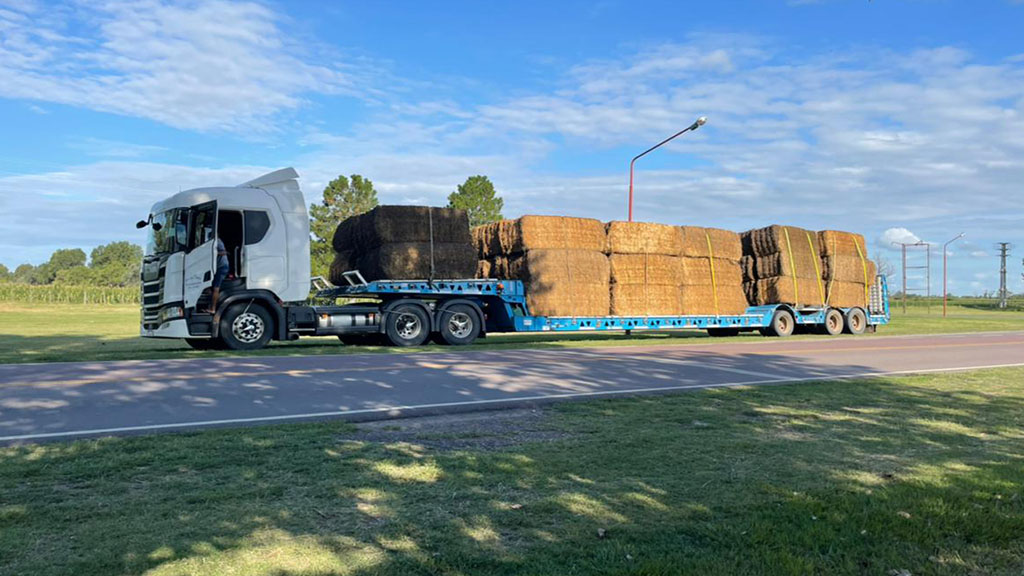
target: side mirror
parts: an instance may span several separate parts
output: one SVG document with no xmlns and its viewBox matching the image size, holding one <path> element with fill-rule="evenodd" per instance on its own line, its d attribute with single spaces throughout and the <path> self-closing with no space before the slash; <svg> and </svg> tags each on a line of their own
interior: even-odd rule
<svg viewBox="0 0 1024 576">
<path fill-rule="evenodd" d="M 136 227 L 137 229 L 141 229 L 147 226 L 149 222 L 145 220 L 141 220 L 136 223 Z"/>
</svg>

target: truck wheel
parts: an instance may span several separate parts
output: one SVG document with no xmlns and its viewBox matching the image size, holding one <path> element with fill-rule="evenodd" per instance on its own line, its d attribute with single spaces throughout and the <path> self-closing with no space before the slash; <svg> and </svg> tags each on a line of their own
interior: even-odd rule
<svg viewBox="0 0 1024 576">
<path fill-rule="evenodd" d="M 841 312 L 836 309 L 830 309 L 826 312 L 824 322 L 819 331 L 823 334 L 833 336 L 842 333 L 844 326 L 844 318 Z"/>
<path fill-rule="evenodd" d="M 725 337 L 738 336 L 741 331 L 737 328 L 707 328 L 707 334 L 711 337 Z"/>
<path fill-rule="evenodd" d="M 389 310 L 386 314 L 386 334 L 388 339 L 393 345 L 404 347 L 418 346 L 424 343 L 430 334 L 430 323 L 428 315 L 421 307 L 410 304 L 404 304 Z"/>
<path fill-rule="evenodd" d="M 471 306 L 463 304 L 456 304 L 439 312 L 439 328 L 442 341 L 449 345 L 467 345 L 472 343 L 479 335 L 481 329 L 479 320 L 475 310 Z"/>
<path fill-rule="evenodd" d="M 265 347 L 272 338 L 272 320 L 269 313 L 262 305 L 255 303 L 240 303 L 230 307 L 221 319 L 219 335 L 226 347 L 232 350 L 255 350 Z"/>
<path fill-rule="evenodd" d="M 186 338 L 185 341 L 192 349 L 202 351 L 222 349 L 220 339 L 210 338 Z"/>
<path fill-rule="evenodd" d="M 867 321 L 866 316 L 863 310 L 859 308 L 853 308 L 848 310 L 845 316 L 844 331 L 849 334 L 859 335 L 864 333 L 867 328 Z"/>
<path fill-rule="evenodd" d="M 775 311 L 770 325 L 766 330 L 768 336 L 781 337 L 787 337 L 793 334 L 795 327 L 795 320 L 792 314 L 788 310 L 780 309 Z"/>
</svg>

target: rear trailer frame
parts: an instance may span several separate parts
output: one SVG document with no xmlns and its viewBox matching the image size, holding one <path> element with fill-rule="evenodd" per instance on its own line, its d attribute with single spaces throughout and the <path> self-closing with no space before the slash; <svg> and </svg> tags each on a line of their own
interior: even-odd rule
<svg viewBox="0 0 1024 576">
<path fill-rule="evenodd" d="M 484 317 L 481 336 L 490 333 L 568 332 L 589 331 L 618 331 L 680 329 L 708 330 L 712 332 L 771 330 L 777 313 L 784 311 L 790 314 L 796 327 L 825 329 L 831 307 L 797 307 L 786 304 L 751 306 L 741 315 L 606 316 L 534 316 L 529 313 L 524 284 L 517 280 L 477 279 L 455 279 L 451 280 L 383 280 L 368 282 L 355 282 L 350 285 L 321 290 L 316 296 L 326 299 L 351 298 L 372 298 L 379 301 L 381 320 L 396 303 L 421 304 L 427 313 L 443 309 L 449 302 L 458 301 L 475 306 Z M 859 331 L 872 330 L 889 322 L 888 287 L 884 276 L 879 275 L 871 288 L 868 308 L 836 308 L 848 323 L 852 312 L 859 311 L 863 316 L 863 325 Z M 313 311 L 323 314 L 328 308 L 314 306 Z M 433 330 L 438 329 L 437 320 L 433 320 Z M 340 307 L 330 307 L 330 311 L 337 311 Z"/>
</svg>

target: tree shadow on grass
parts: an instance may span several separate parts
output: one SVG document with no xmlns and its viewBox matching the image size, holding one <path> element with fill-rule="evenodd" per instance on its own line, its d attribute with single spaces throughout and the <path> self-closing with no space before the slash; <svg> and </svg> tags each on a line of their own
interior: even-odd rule
<svg viewBox="0 0 1024 576">
<path fill-rule="evenodd" d="M 0 572 L 71 574 L 145 573 L 348 574 L 887 574 L 894 570 L 940 574 L 1019 574 L 1024 562 L 1024 454 L 1024 391 L 973 375 L 940 376 L 941 386 L 927 386 L 913 379 L 833 382 L 570 404 L 551 409 L 545 425 L 565 436 L 561 439 L 513 446 L 497 451 L 443 450 L 408 441 L 383 443 L 366 441 L 349 425 L 325 423 L 7 448 L 0 458 Z"/>
</svg>

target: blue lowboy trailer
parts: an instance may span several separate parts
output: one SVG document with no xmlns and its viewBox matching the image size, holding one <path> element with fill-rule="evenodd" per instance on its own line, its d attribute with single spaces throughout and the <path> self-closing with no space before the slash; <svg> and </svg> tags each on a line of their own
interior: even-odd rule
<svg viewBox="0 0 1024 576">
<path fill-rule="evenodd" d="M 887 284 L 884 276 L 878 276 L 869 290 L 868 308 L 799 307 L 783 304 L 751 306 L 741 315 L 620 316 L 534 316 L 529 312 L 524 284 L 516 280 L 481 279 L 376 281 L 364 282 L 358 273 L 348 273 L 350 285 L 325 289 L 317 294 L 321 298 L 333 300 L 341 298 L 364 301 L 340 306 L 319 306 L 314 308 L 318 316 L 318 333 L 335 333 L 346 343 L 363 343 L 370 337 L 384 336 L 391 344 L 402 346 L 420 345 L 431 335 L 437 342 L 456 345 L 469 343 L 489 333 L 662 330 L 705 329 L 711 336 L 725 336 L 756 330 L 765 335 L 785 337 L 799 330 L 827 334 L 859 334 L 874 330 L 890 321 Z"/>
</svg>

